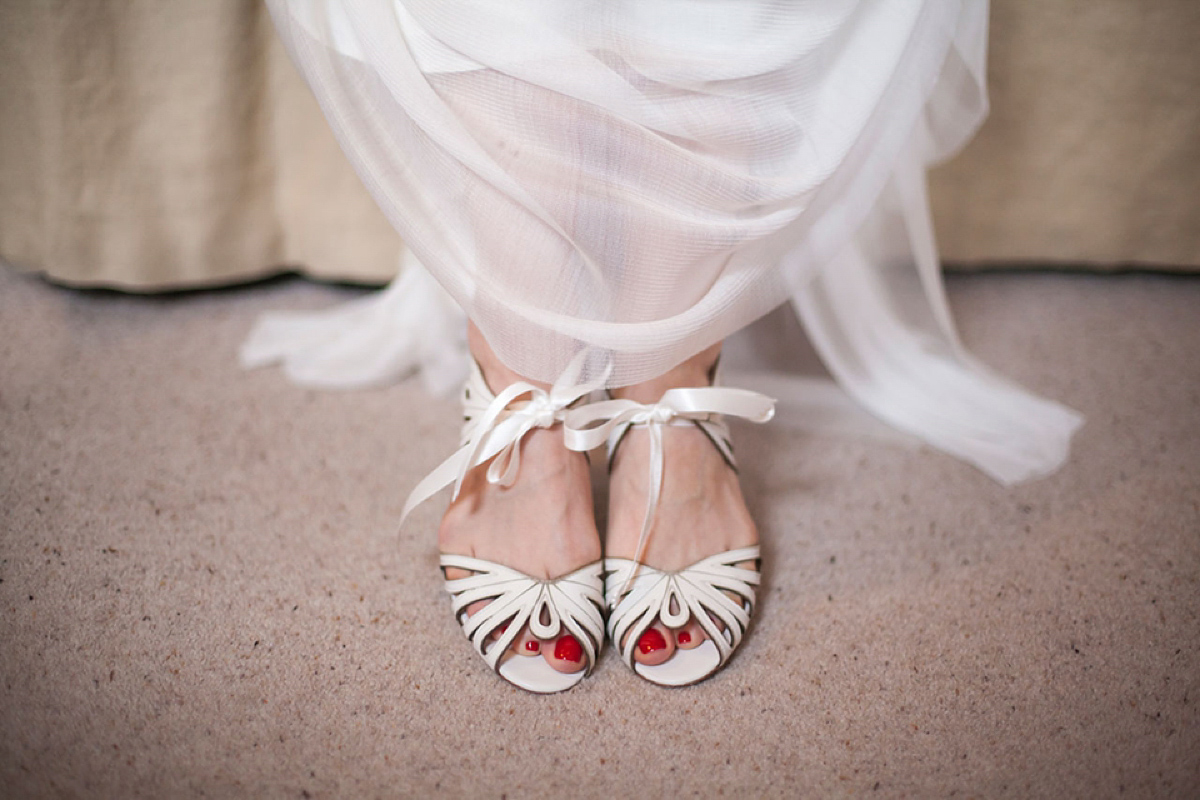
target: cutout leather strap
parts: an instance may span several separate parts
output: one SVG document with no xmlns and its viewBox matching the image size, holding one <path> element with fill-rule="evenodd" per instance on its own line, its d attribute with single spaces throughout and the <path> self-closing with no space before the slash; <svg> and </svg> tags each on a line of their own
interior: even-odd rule
<svg viewBox="0 0 1200 800">
<path fill-rule="evenodd" d="M 665 572 L 629 559 L 605 558 L 606 602 L 611 610 L 608 622 L 609 635 L 614 644 L 620 647 L 622 658 L 631 668 L 635 667 L 634 652 L 641 635 L 659 618 L 667 627 L 680 627 L 691 617 L 700 625 L 718 650 L 719 658 L 715 667 L 724 663 L 740 643 L 752 615 L 760 577 L 758 571 L 737 566 L 741 562 L 759 560 L 761 548 L 756 545 L 729 551 L 706 558 L 679 572 Z M 733 593 L 740 601 L 732 600 L 725 592 Z M 714 621 L 714 617 L 724 625 L 723 631 Z"/>
<path fill-rule="evenodd" d="M 499 671 L 501 658 L 526 624 L 534 637 L 551 640 L 565 632 L 574 636 L 582 646 L 587 661 L 586 674 L 593 670 L 604 636 L 603 597 L 600 590 L 602 566 L 598 561 L 553 580 L 539 580 L 517 570 L 485 560 L 443 553 L 440 558 L 442 569 L 456 568 L 472 573 L 460 579 L 446 579 L 445 587 L 452 598 L 452 610 L 474 648 L 493 670 Z M 478 601 L 489 601 L 473 615 L 467 616 L 467 607 Z M 489 640 L 491 633 L 506 626 L 497 640 Z"/>
</svg>

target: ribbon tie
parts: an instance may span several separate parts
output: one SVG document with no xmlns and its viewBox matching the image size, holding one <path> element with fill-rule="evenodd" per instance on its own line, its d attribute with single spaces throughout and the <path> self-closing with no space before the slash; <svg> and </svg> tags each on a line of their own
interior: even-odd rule
<svg viewBox="0 0 1200 800">
<path fill-rule="evenodd" d="M 418 483 L 407 498 L 401 517 L 401 525 L 413 509 L 444 487 L 453 483 L 453 498 L 457 498 L 467 473 L 474 467 L 494 458 L 487 470 L 486 479 L 492 484 L 511 486 L 519 472 L 521 440 L 535 428 L 548 428 L 562 420 L 567 409 L 579 399 L 602 388 L 607 378 L 607 371 L 596 381 L 585 384 L 576 383 L 583 361 L 582 352 L 566 369 L 549 391 L 524 381 L 514 382 L 488 401 L 490 393 L 480 375 L 473 394 L 466 403 L 467 410 L 482 411 L 465 424 L 460 448 Z M 529 400 L 510 408 L 510 404 L 527 395 Z M 486 405 L 477 402 L 485 399 Z"/>
<path fill-rule="evenodd" d="M 626 399 L 615 399 L 587 405 L 567 412 L 564 419 L 564 442 L 569 449 L 587 452 L 604 443 L 622 427 L 634 425 L 646 426 L 650 436 L 649 484 L 647 507 L 633 561 L 641 563 L 653 523 L 661 491 L 665 464 L 662 427 L 680 420 L 701 423 L 713 423 L 712 416 L 717 414 L 737 417 L 763 424 L 774 416 L 774 399 L 748 390 L 722 387 L 670 388 L 656 404 L 647 405 Z M 625 588 L 635 575 L 631 572 Z"/>
</svg>

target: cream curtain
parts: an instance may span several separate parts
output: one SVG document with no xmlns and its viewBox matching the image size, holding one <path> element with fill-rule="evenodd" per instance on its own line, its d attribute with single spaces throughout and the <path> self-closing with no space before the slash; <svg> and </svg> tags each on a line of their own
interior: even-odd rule
<svg viewBox="0 0 1200 800">
<path fill-rule="evenodd" d="M 2 258 L 62 282 L 149 291 L 244 281 L 290 266 L 327 278 L 382 281 L 394 274 L 402 246 L 341 155 L 314 101 L 286 57 L 259 0 L 68 2 L 0 4 L 0 250 Z M 1057 0 L 1047 3 L 996 0 L 992 7 L 989 67 L 992 115 L 962 157 L 933 173 L 931 192 L 941 252 L 951 263 L 1055 263 L 1103 268 L 1132 264 L 1189 271 L 1200 264 L 1200 105 L 1194 94 L 1200 83 L 1200 6 L 1190 0 Z"/>
<path fill-rule="evenodd" d="M 394 274 L 401 243 L 345 161 L 318 108 L 278 41 L 264 5 L 256 0 L 146 0 L 138 2 L 75 0 L 57 4 L 25 2 L 0 3 L 0 236 L 0 255 L 19 267 L 40 270 L 61 282 L 154 291 L 253 280 L 286 265 L 302 266 L 323 277 L 380 282 Z"/>
</svg>

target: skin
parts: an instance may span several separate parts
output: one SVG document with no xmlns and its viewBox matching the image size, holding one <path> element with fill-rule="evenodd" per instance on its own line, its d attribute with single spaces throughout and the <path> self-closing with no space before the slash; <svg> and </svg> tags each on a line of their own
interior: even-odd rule
<svg viewBox="0 0 1200 800">
<path fill-rule="evenodd" d="M 523 441 L 520 471 L 514 484 L 506 488 L 486 482 L 486 463 L 470 471 L 457 499 L 448 508 L 439 527 L 439 547 L 443 552 L 473 556 L 505 564 L 538 578 L 553 579 L 601 558 L 601 540 L 595 524 L 588 462 L 583 454 L 566 450 L 558 426 L 531 432 Z M 655 524 L 643 562 L 660 569 L 677 570 L 716 553 L 759 541 L 736 476 L 705 436 L 693 426 L 669 426 L 664 430 L 665 472 Z M 611 469 L 606 550 L 609 556 L 633 558 L 646 508 L 648 485 L 649 434 L 636 428 L 629 432 L 618 450 Z M 656 402 L 668 388 L 709 385 L 709 373 L 721 349 L 718 343 L 654 380 L 613 391 L 613 395 L 645 403 Z M 653 665 L 668 661 L 678 648 L 694 648 L 704 641 L 705 633 L 693 619 L 681 628 L 669 629 L 657 621 L 652 627 L 661 634 L 664 647 L 646 652 L 635 649 L 636 661 Z M 522 378 L 502 364 L 473 323 L 468 330 L 469 345 L 493 393 Z M 523 628 L 506 657 L 543 657 L 555 670 L 574 673 L 587 665 L 555 657 L 557 640 L 536 640 Z M 448 578 L 466 577 L 462 570 L 447 570 Z M 470 615 L 486 605 L 485 601 L 467 607 Z"/>
</svg>

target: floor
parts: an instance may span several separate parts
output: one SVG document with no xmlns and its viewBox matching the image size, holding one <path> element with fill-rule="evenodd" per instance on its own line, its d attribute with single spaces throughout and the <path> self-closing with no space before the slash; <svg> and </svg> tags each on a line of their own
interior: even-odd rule
<svg viewBox="0 0 1200 800">
<path fill-rule="evenodd" d="M 298 390 L 276 370 L 242 373 L 236 350 L 259 311 L 324 306 L 358 291 L 283 279 L 244 289 L 156 298 L 64 290 L 0 266 L 0 794 L 13 797 L 723 796 L 1197 797 L 1200 789 L 1200 277 L 1025 272 L 951 277 L 949 291 L 968 348 L 997 370 L 1086 414 L 1068 465 L 1048 478 L 1007 489 L 946 455 L 882 438 L 815 434 L 800 427 L 736 428 L 746 488 L 764 536 L 767 561 L 763 598 L 750 637 L 726 670 L 698 687 L 664 691 L 639 680 L 608 652 L 593 678 L 565 695 L 534 697 L 502 683 L 468 650 L 441 594 L 433 536 L 439 503 L 427 503 L 397 532 L 405 493 L 457 442 L 457 409 L 429 400 L 414 380 L 385 390 L 345 393 Z"/>
</svg>

